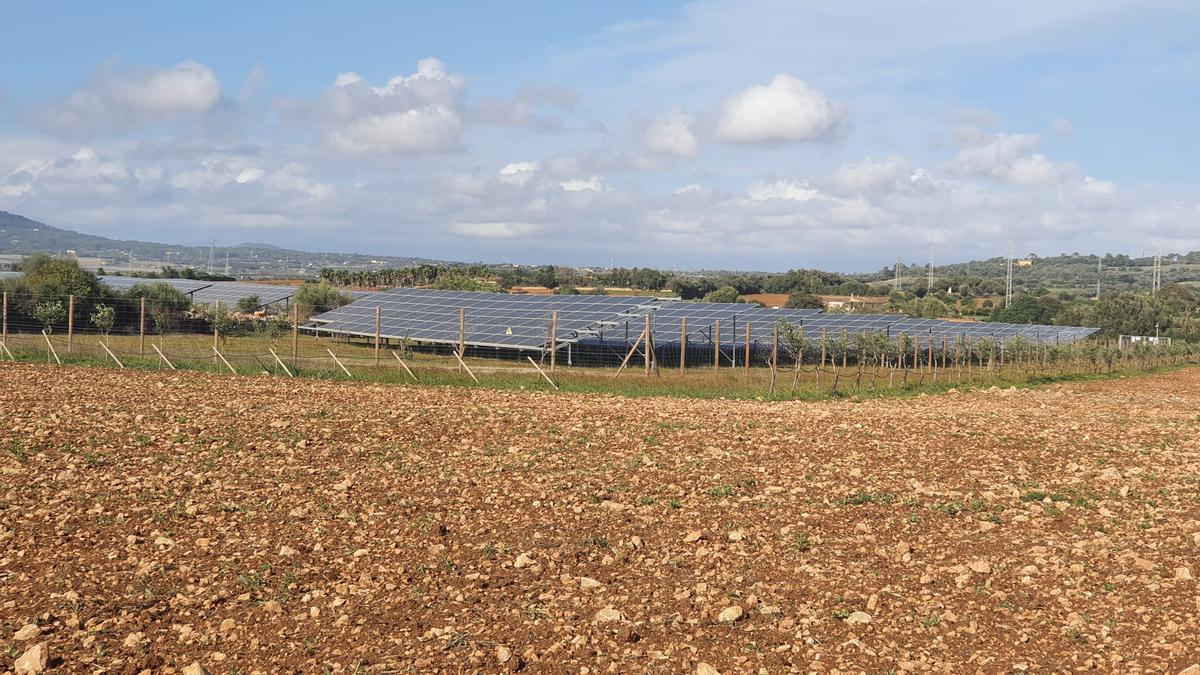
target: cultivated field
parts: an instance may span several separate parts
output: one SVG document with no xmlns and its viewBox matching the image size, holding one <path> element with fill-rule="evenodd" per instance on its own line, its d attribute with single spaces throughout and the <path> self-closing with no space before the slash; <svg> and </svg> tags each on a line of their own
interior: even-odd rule
<svg viewBox="0 0 1200 675">
<path fill-rule="evenodd" d="M 1200 662 L 1200 368 L 1132 379 L 867 401 L 779 402 L 662 399 L 354 383 L 0 363 L 0 634 L 6 667 L 35 644 L 47 645 L 51 672 L 167 672 L 197 663 L 210 672 L 443 672 L 513 670 L 536 672 L 1044 672 L 1179 672 Z"/>
</svg>

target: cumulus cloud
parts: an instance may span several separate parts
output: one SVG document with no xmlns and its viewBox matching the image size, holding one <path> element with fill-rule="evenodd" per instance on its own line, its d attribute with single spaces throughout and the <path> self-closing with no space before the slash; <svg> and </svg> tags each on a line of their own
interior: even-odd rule
<svg viewBox="0 0 1200 675">
<path fill-rule="evenodd" d="M 185 61 L 170 68 L 160 69 L 149 68 L 125 69 L 110 64 L 102 67 L 93 73 L 86 84 L 61 100 L 24 109 L 18 116 L 21 120 L 68 138 L 90 137 L 104 132 L 125 131 L 142 125 L 166 122 L 209 111 L 217 105 L 221 95 L 221 87 L 213 71 L 204 65 L 193 61 Z"/>
<path fill-rule="evenodd" d="M 806 181 L 800 180 L 778 180 L 770 182 L 762 182 L 752 185 L 747 191 L 747 197 L 754 202 L 765 202 L 779 200 L 795 202 L 804 202 L 812 200 L 819 195 L 818 191 L 810 187 Z"/>
<path fill-rule="evenodd" d="M 536 232 L 542 227 L 538 224 L 525 222 L 463 222 L 450 225 L 450 231 L 463 236 L 477 238 L 513 238 L 527 236 Z"/>
<path fill-rule="evenodd" d="M 693 119 L 677 107 L 653 122 L 644 133 L 643 142 L 646 150 L 656 154 L 683 157 L 695 157 L 699 151 L 699 144 L 692 129 Z"/>
<path fill-rule="evenodd" d="M 514 185 L 523 186 L 534 176 L 538 169 L 538 162 L 523 161 L 525 162 L 518 162 L 510 163 L 501 168 L 498 174 L 499 180 L 504 183 Z"/>
<path fill-rule="evenodd" d="M 392 77 L 384 86 L 372 86 L 356 73 L 350 72 L 339 74 L 333 86 L 322 97 L 321 113 L 330 128 L 327 138 L 331 147 L 349 154 L 410 154 L 444 152 L 458 148 L 461 141 L 460 99 L 464 85 L 462 78 L 448 73 L 443 63 L 436 59 L 428 58 L 420 61 L 414 75 Z"/>
<path fill-rule="evenodd" d="M 994 134 L 982 133 L 964 136 L 960 132 L 960 138 L 968 144 L 956 156 L 954 162 L 956 169 L 964 174 L 986 176 L 1019 185 L 1036 186 L 1056 183 L 1071 175 L 1075 170 L 1073 164 L 1053 162 L 1043 154 L 1034 152 L 1040 146 L 1040 137 L 1035 134 Z"/>
<path fill-rule="evenodd" d="M 539 86 L 526 85 L 512 98 L 484 97 L 474 106 L 468 109 L 466 116 L 469 121 L 475 123 L 525 127 L 540 131 L 551 131 L 563 129 L 566 125 L 560 115 L 547 112 L 547 110 L 572 110 L 578 101 L 580 95 L 572 89 L 559 86 Z"/>
<path fill-rule="evenodd" d="M 787 74 L 778 74 L 768 84 L 753 86 L 725 101 L 716 128 L 717 137 L 726 141 L 742 143 L 781 143 L 828 139 L 835 134 L 845 117 L 845 112 L 841 106 L 828 100 L 822 93 L 809 87 L 804 81 Z"/>
<path fill-rule="evenodd" d="M 605 187 L 601 177 L 594 175 L 587 179 L 571 179 L 560 183 L 562 189 L 567 192 L 582 192 L 586 191 L 599 192 L 603 191 Z"/>
</svg>

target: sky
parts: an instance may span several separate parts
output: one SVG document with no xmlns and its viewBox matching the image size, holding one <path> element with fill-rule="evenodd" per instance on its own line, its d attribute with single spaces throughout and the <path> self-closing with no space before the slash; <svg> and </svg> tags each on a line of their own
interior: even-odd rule
<svg viewBox="0 0 1200 675">
<path fill-rule="evenodd" d="M 294 248 L 474 261 L 706 269 L 871 271 L 896 262 L 948 262 L 1007 255 L 1200 250 L 1200 137 L 1194 123 L 1200 92 L 1200 4 L 1181 0 L 1018 0 L 964 3 L 956 0 L 704 0 L 686 2 L 395 2 L 20 3 L 6 7 L 5 57 L 0 63 L 0 209 L 84 233 L 185 244 L 261 242 Z"/>
</svg>

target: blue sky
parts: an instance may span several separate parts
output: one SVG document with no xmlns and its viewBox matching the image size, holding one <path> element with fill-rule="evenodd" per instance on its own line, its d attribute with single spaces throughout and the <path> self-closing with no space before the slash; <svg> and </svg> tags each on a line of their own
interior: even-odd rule
<svg viewBox="0 0 1200 675">
<path fill-rule="evenodd" d="M 1021 252 L 1191 250 L 1200 248 L 1194 118 L 1200 74 L 1200 9 L 1192 3 L 1107 0 L 1007 3 L 703 0 L 689 3 L 444 3 L 436 7 L 385 3 L 120 3 L 6 7 L 8 57 L 0 67 L 0 208 L 90 233 L 185 243 L 262 241 L 294 247 L 472 260 L 769 269 L 813 266 L 844 270 L 877 269 L 897 258 L 922 262 L 930 246 L 941 261 L 1001 255 L 1012 245 Z"/>
</svg>

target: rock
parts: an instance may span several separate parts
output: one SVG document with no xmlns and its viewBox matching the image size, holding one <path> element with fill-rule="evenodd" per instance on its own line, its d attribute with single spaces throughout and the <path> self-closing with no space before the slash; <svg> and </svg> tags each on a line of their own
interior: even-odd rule
<svg viewBox="0 0 1200 675">
<path fill-rule="evenodd" d="M 846 618 L 845 622 L 849 624 L 864 625 L 869 624 L 872 620 L 871 615 L 865 612 L 859 611 L 855 611 Z"/>
<path fill-rule="evenodd" d="M 721 675 L 720 672 L 716 668 L 709 664 L 701 661 L 697 666 L 695 673 L 698 675 Z"/>
<path fill-rule="evenodd" d="M 282 614 L 282 608 L 280 603 L 274 600 L 271 600 L 264 603 L 263 608 L 266 612 L 274 614 Z"/>
<path fill-rule="evenodd" d="M 207 670 L 198 662 L 194 662 L 189 665 L 181 669 L 181 675 L 209 675 Z"/>
<path fill-rule="evenodd" d="M 47 642 L 42 642 L 27 649 L 14 663 L 14 670 L 17 675 L 38 675 L 42 673 L 46 670 L 49 659 L 49 650 Z"/>
<path fill-rule="evenodd" d="M 13 641 L 24 641 L 31 640 L 37 637 L 41 634 L 41 628 L 36 624 L 26 624 L 13 635 Z"/>
<path fill-rule="evenodd" d="M 1198 664 L 1193 664 L 1178 673 L 1178 675 L 1200 675 L 1200 663 L 1196 663 Z"/>
<path fill-rule="evenodd" d="M 534 560 L 527 553 L 523 553 L 518 555 L 513 564 L 514 567 L 518 569 L 531 566 L 534 564 Z"/>
<path fill-rule="evenodd" d="M 297 550 L 285 545 L 282 545 L 279 551 L 279 555 L 286 557 L 292 556 L 297 554 L 299 552 Z"/>
<path fill-rule="evenodd" d="M 720 612 L 718 616 L 718 621 L 722 623 L 734 623 L 741 619 L 744 615 L 744 611 L 742 607 L 736 605 L 727 607 Z"/>
<path fill-rule="evenodd" d="M 990 564 L 984 560 L 975 560 L 967 563 L 967 568 L 978 574 L 990 574 L 992 571 Z"/>
<path fill-rule="evenodd" d="M 739 542 L 744 540 L 746 536 L 744 531 L 740 530 L 733 530 L 728 533 L 727 538 L 731 541 L 735 542 Z"/>
<path fill-rule="evenodd" d="M 604 585 L 598 581 L 589 577 L 584 577 L 580 579 L 580 585 L 581 589 L 588 590 L 600 588 Z"/>
<path fill-rule="evenodd" d="M 1190 568 L 1185 566 L 1177 567 L 1174 573 L 1174 578 L 1177 580 L 1189 580 L 1193 578 Z"/>
<path fill-rule="evenodd" d="M 236 626 L 236 622 L 233 618 L 228 618 L 223 620 L 219 626 L 219 633 L 223 634 L 227 634 L 235 630 Z"/>
<path fill-rule="evenodd" d="M 504 664 L 508 662 L 512 659 L 512 652 L 506 645 L 497 645 L 495 652 L 496 661 L 500 664 Z"/>
<path fill-rule="evenodd" d="M 1106 481 L 1115 482 L 1119 481 L 1123 479 L 1121 472 L 1115 467 L 1108 467 L 1099 474 L 1099 478 Z"/>
<path fill-rule="evenodd" d="M 683 540 L 686 543 L 693 543 L 702 539 L 704 535 L 702 531 L 697 530 L 695 531 L 689 531 L 685 536 Z"/>
<path fill-rule="evenodd" d="M 605 500 L 600 503 L 601 508 L 612 511 L 617 512 L 624 510 L 625 506 L 621 503 L 609 500 Z"/>
<path fill-rule="evenodd" d="M 624 614 L 618 610 L 611 608 L 605 608 L 600 610 L 595 614 L 594 621 L 596 623 L 608 623 L 626 620 Z"/>
<path fill-rule="evenodd" d="M 123 643 L 124 647 L 130 649 L 135 649 L 147 640 L 143 632 L 133 632 L 126 637 Z"/>
<path fill-rule="evenodd" d="M 782 616 L 782 611 L 780 607 L 772 605 L 763 604 L 758 607 L 759 611 L 763 616 L 774 617 Z"/>
</svg>

